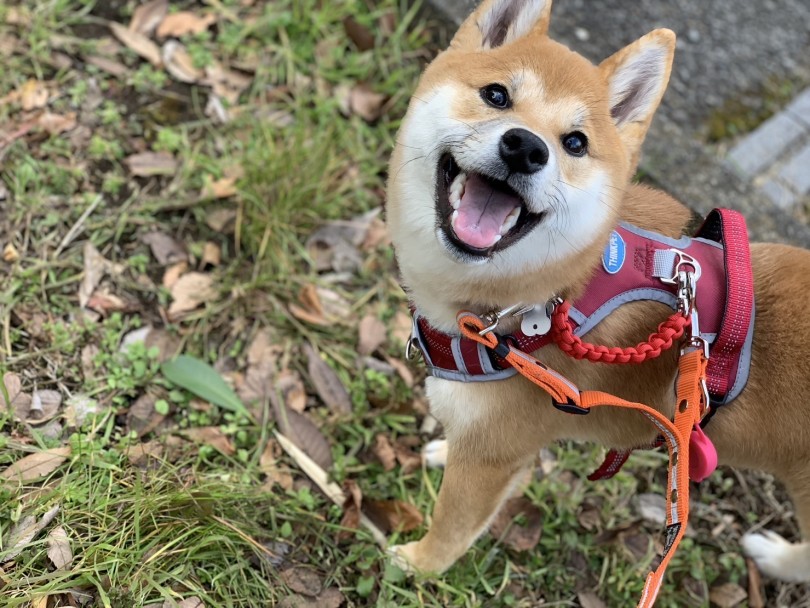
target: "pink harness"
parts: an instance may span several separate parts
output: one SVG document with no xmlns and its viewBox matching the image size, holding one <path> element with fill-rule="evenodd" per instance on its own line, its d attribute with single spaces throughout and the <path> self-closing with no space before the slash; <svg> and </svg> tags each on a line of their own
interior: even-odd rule
<svg viewBox="0 0 810 608">
<path fill-rule="evenodd" d="M 570 308 L 569 319 L 575 335 L 580 336 L 589 332 L 620 305 L 637 301 L 657 301 L 678 309 L 676 269 L 685 262 L 692 263 L 699 273 L 700 288 L 696 305 L 700 315 L 701 336 L 711 346 L 707 374 L 707 385 L 711 400 L 711 411 L 704 424 L 713 416 L 718 407 L 732 401 L 745 387 L 749 375 L 755 311 L 752 274 L 747 230 L 743 216 L 733 210 L 717 209 L 712 211 L 695 237 L 684 236 L 676 240 L 622 222 L 612 233 L 602 257 L 602 262 L 582 297 Z M 416 310 L 411 344 L 422 352 L 430 375 L 446 379 L 467 382 L 501 380 L 512 376 L 517 372 L 493 350 L 467 338 L 447 334 L 434 329 Z M 538 316 L 526 315 L 519 331 L 499 338 L 527 353 L 531 353 L 551 343 L 548 328 L 525 322 Z M 630 453 L 612 451 L 603 466 L 591 477 L 595 479 L 609 477 L 616 473 Z"/>
</svg>

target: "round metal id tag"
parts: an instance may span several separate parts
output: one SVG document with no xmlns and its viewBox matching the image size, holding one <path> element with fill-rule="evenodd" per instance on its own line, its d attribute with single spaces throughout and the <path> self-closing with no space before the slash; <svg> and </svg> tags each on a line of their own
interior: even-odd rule
<svg viewBox="0 0 810 608">
<path fill-rule="evenodd" d="M 521 321 L 521 330 L 525 336 L 530 336 L 545 335 L 551 328 L 551 315 L 546 304 L 533 306 L 529 311 L 523 314 Z"/>
</svg>

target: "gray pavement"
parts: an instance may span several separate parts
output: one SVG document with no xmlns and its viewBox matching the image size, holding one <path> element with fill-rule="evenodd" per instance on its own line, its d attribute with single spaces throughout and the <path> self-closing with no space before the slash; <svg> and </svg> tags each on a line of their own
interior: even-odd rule
<svg viewBox="0 0 810 608">
<path fill-rule="evenodd" d="M 790 113 L 780 114 L 749 136 L 720 147 L 705 144 L 706 122 L 713 112 L 731 100 L 756 109 L 763 103 L 762 92 L 766 85 L 790 86 L 800 92 L 810 86 L 810 1 L 806 0 L 615 0 L 554 0 L 551 36 L 597 62 L 656 27 L 668 27 L 678 33 L 679 41 L 670 87 L 645 144 L 641 167 L 663 188 L 702 213 L 716 206 L 734 207 L 746 214 L 753 237 L 759 240 L 778 240 L 810 247 L 810 227 L 795 220 L 797 207 L 810 201 L 801 193 L 810 177 L 805 148 L 810 122 L 810 97 L 799 96 L 790 104 Z M 473 0 L 427 0 L 429 6 L 455 26 L 469 13 L 477 2 Z"/>
</svg>

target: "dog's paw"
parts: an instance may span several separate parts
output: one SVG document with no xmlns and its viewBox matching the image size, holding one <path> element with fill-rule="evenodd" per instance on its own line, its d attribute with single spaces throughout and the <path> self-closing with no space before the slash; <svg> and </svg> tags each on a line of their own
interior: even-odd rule
<svg viewBox="0 0 810 608">
<path fill-rule="evenodd" d="M 443 439 L 438 440 L 434 440 L 425 445 L 422 451 L 424 461 L 429 468 L 442 468 L 446 465 L 448 449 L 447 441 Z"/>
<path fill-rule="evenodd" d="M 397 545 L 389 546 L 386 551 L 392 564 L 396 566 L 408 574 L 412 575 L 418 572 L 417 568 L 413 564 L 414 560 L 413 547 L 416 543 L 412 542 L 404 545 Z"/>
<path fill-rule="evenodd" d="M 746 555 L 752 558 L 761 572 L 774 579 L 789 582 L 810 582 L 810 544 L 804 544 L 794 545 L 779 535 L 770 531 L 764 530 L 757 533 L 746 534 L 742 539 L 742 546 Z"/>
</svg>

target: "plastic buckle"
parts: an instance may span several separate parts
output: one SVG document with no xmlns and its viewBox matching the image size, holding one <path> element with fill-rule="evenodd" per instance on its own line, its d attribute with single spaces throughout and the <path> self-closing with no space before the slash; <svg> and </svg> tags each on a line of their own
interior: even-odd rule
<svg viewBox="0 0 810 608">
<path fill-rule="evenodd" d="M 562 403 L 552 398 L 552 405 L 557 409 L 565 413 L 576 415 L 586 415 L 590 413 L 590 410 L 577 405 L 569 396 L 567 403 Z"/>
</svg>

